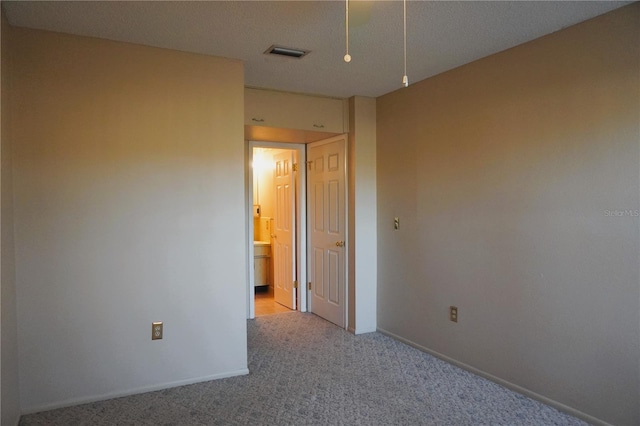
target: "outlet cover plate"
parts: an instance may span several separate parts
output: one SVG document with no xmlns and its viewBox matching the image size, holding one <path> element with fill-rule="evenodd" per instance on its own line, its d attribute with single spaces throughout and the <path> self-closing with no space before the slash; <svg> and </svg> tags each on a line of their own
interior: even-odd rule
<svg viewBox="0 0 640 426">
<path fill-rule="evenodd" d="M 450 306 L 450 321 L 458 323 L 458 308 L 455 306 Z"/>
<path fill-rule="evenodd" d="M 163 322 L 153 322 L 152 325 L 152 340 L 159 340 L 163 338 Z"/>
</svg>

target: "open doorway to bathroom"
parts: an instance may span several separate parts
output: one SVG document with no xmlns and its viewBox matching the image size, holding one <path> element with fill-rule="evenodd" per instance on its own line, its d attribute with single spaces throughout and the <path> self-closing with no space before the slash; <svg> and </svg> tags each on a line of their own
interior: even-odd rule
<svg viewBox="0 0 640 426">
<path fill-rule="evenodd" d="M 302 278 L 306 276 L 306 264 L 299 259 L 305 259 L 306 236 L 304 231 L 305 215 L 305 167 L 298 164 L 305 164 L 305 152 L 304 145 L 261 142 L 249 142 L 249 155 L 251 163 L 249 174 L 249 203 L 253 206 L 249 220 L 249 234 L 252 240 L 249 242 L 250 266 L 248 317 L 252 317 L 296 310 L 306 311 L 306 292 L 298 288 L 298 283 L 304 282 Z"/>
</svg>

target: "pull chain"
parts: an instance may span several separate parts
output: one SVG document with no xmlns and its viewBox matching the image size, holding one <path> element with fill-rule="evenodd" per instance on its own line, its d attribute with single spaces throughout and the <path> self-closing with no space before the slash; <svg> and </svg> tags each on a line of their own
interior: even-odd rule
<svg viewBox="0 0 640 426">
<path fill-rule="evenodd" d="M 348 63 L 351 61 L 351 57 L 349 53 L 349 0 L 345 0 L 345 16 L 346 46 L 346 53 L 344 57 L 344 61 Z"/>
<path fill-rule="evenodd" d="M 407 40 L 406 21 L 406 0 L 403 0 L 403 25 L 404 47 L 404 74 L 402 80 L 402 84 L 406 87 L 408 86 L 407 67 L 407 45 L 406 38 Z"/>
</svg>

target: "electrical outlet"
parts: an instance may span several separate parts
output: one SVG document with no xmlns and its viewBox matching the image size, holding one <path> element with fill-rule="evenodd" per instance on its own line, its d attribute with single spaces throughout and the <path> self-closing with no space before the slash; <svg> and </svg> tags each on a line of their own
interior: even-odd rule
<svg viewBox="0 0 640 426">
<path fill-rule="evenodd" d="M 158 340 L 163 338 L 163 323 L 161 322 L 153 322 L 152 325 L 152 340 Z"/>
<path fill-rule="evenodd" d="M 458 308 L 455 306 L 450 306 L 449 317 L 450 321 L 458 323 Z"/>
<path fill-rule="evenodd" d="M 399 229 L 399 219 L 400 218 L 396 217 L 394 219 L 394 229 L 397 230 Z"/>
</svg>

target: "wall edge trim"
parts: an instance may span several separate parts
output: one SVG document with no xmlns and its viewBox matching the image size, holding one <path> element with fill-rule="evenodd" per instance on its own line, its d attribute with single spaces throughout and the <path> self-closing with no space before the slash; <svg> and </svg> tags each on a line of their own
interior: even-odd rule
<svg viewBox="0 0 640 426">
<path fill-rule="evenodd" d="M 612 426 L 611 424 L 571 407 L 549 398 L 523 387 L 498 377 L 472 366 L 440 353 L 402 337 L 382 328 L 377 328 L 378 332 L 431 355 L 442 360 L 500 385 L 557 409 L 594 425 L 601 426 Z"/>
<path fill-rule="evenodd" d="M 150 392 L 199 383 L 214 380 L 250 374 L 248 368 L 234 370 L 217 374 L 187 379 L 175 381 L 154 385 L 96 395 L 78 398 L 74 398 L 52 403 L 32 406 L 32 407 L 23 408 L 21 415 L 26 415 L 49 410 L 74 406 L 88 403 L 101 401 L 138 394 Z"/>
</svg>

